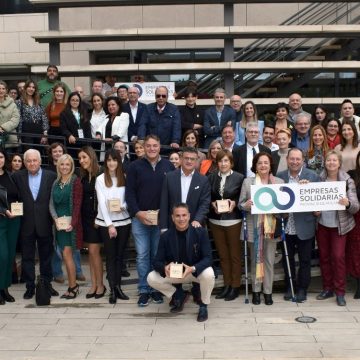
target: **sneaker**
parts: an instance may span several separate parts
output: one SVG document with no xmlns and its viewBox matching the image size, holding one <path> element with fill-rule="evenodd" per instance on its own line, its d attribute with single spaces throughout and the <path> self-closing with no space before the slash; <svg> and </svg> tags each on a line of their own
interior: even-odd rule
<svg viewBox="0 0 360 360">
<path fill-rule="evenodd" d="M 151 296 L 147 293 L 144 293 L 140 294 L 138 302 L 138 306 L 141 307 L 145 307 L 149 305 L 150 297 Z"/>
<path fill-rule="evenodd" d="M 320 292 L 321 293 L 316 296 L 317 301 L 318 300 L 324 300 L 330 298 L 334 296 L 334 293 L 330 290 L 324 290 Z"/>
<path fill-rule="evenodd" d="M 346 306 L 346 302 L 344 296 L 342 295 L 337 295 L 336 297 L 336 301 L 338 306 Z"/>
<path fill-rule="evenodd" d="M 160 292 L 154 291 L 156 292 L 152 292 L 151 295 L 152 301 L 156 304 L 162 304 L 164 302 L 162 294 Z"/>
<path fill-rule="evenodd" d="M 203 322 L 207 320 L 208 318 L 208 314 L 207 307 L 203 306 L 201 306 L 200 305 L 199 310 L 197 317 L 197 321 L 199 322 Z"/>
</svg>

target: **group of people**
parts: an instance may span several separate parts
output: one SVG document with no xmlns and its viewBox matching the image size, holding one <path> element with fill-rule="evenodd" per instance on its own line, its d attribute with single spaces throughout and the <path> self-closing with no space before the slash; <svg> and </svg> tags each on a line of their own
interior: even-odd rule
<svg viewBox="0 0 360 360">
<path fill-rule="evenodd" d="M 103 84 L 95 79 L 92 88 L 93 92 L 88 103 L 77 90 L 69 94 L 66 86 L 57 80 L 57 68 L 50 64 L 44 84 L 27 81 L 20 99 L 15 102 L 6 94 L 6 84 L 0 80 L 0 130 L 3 143 L 0 158 L 0 237 L 7 240 L 1 242 L 0 259 L 5 266 L 0 269 L 0 304 L 16 300 L 7 291 L 11 284 L 11 273 L 18 237 L 21 245 L 22 278 L 26 285 L 24 299 L 31 299 L 35 292 L 35 249 L 38 249 L 41 276 L 53 297 L 59 295 L 50 283 L 54 277 L 54 244 L 60 251 L 67 272 L 68 290 L 60 297 L 72 300 L 79 295 L 77 250 L 88 243 L 91 284 L 85 298 L 102 298 L 108 291 L 103 280 L 103 269 L 100 248 L 104 246 L 110 303 L 128 299 L 121 286 L 124 252 L 131 232 L 135 244 L 138 278 L 139 306 L 163 302 L 163 294 L 170 298 L 171 312 L 181 312 L 189 294 L 182 287 L 182 282 L 193 282 L 191 293 L 199 308 L 197 321 L 205 321 L 215 278 L 212 266 L 212 251 L 208 234 L 210 229 L 219 257 L 225 285 L 215 297 L 229 302 L 239 297 L 242 274 L 243 240 L 249 241 L 252 292 L 252 303 L 259 306 L 263 292 L 265 305 L 273 305 L 272 292 L 276 248 L 282 234 L 286 242 L 289 267 L 285 261 L 285 251 L 282 243 L 286 288 L 284 300 L 306 301 L 311 278 L 311 253 L 317 239 L 324 290 L 316 298 L 321 301 L 335 295 L 338 306 L 346 305 L 345 297 L 346 275 L 351 274 L 357 281 L 356 298 L 360 298 L 359 188 L 360 182 L 359 119 L 350 100 L 343 100 L 340 119 L 332 119 L 324 107 L 317 106 L 312 115 L 303 110 L 300 94 L 291 94 L 289 104 L 278 103 L 274 120 L 259 120 L 255 103 L 248 101 L 242 104 L 240 95 L 231 96 L 229 107 L 225 105 L 225 90 L 218 88 L 214 94 L 215 105 L 204 112 L 196 106 L 197 92 L 192 86 L 185 91 L 185 106 L 179 111 L 175 105 L 168 103 L 168 89 L 160 85 L 155 92 L 155 103 L 148 105 L 140 103 L 138 88 L 119 89 L 118 96 L 103 97 Z M 251 185 L 318 182 L 319 181 L 346 181 L 346 196 L 339 201 L 346 210 L 291 213 L 283 217 L 271 214 L 252 215 Z M 19 155 L 13 154 L 18 145 L 18 136 L 11 134 L 17 127 L 25 151 L 23 158 L 24 169 L 16 168 Z M 41 164 L 44 145 L 49 146 L 49 164 Z M 55 141 L 57 136 L 65 136 L 67 146 Z M 24 140 L 23 133 L 39 136 Z M 296 273 L 295 253 L 299 257 L 299 267 Z M 7 156 L 12 152 L 12 162 Z M 128 151 L 136 153 L 129 157 Z"/>
</svg>

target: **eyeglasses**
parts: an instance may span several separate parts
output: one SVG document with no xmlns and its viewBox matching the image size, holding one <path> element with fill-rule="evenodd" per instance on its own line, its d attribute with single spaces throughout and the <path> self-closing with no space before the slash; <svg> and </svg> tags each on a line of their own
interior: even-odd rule
<svg viewBox="0 0 360 360">
<path fill-rule="evenodd" d="M 197 159 L 193 157 L 183 157 L 183 160 L 188 161 L 195 162 Z"/>
<path fill-rule="evenodd" d="M 156 94 L 156 98 L 167 98 L 167 95 L 165 94 Z"/>
</svg>

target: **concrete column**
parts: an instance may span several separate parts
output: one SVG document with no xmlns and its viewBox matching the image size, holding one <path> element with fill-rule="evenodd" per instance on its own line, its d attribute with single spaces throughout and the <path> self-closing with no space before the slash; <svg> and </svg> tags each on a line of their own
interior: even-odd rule
<svg viewBox="0 0 360 360">
<path fill-rule="evenodd" d="M 224 3 L 224 26 L 234 26 L 234 3 Z M 234 39 L 224 39 L 224 62 L 232 62 L 234 59 Z M 233 74 L 229 73 L 224 75 L 224 80 L 225 90 L 228 96 L 233 95 L 234 91 L 234 85 Z"/>
<path fill-rule="evenodd" d="M 60 43 L 53 42 L 49 42 L 49 57 L 50 63 L 56 65 L 60 65 Z M 49 30 L 55 30 L 55 31 L 59 30 L 59 9 L 57 8 L 50 8 L 48 12 L 48 16 Z"/>
</svg>

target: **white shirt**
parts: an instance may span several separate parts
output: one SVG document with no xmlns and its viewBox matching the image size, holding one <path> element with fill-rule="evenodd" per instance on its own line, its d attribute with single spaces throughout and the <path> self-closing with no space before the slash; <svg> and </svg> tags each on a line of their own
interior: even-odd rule
<svg viewBox="0 0 360 360">
<path fill-rule="evenodd" d="M 247 143 L 247 163 L 246 176 L 249 177 L 254 177 L 255 175 L 251 170 L 253 158 L 253 150 L 251 149 L 255 148 L 256 153 L 259 153 L 259 147 L 257 143 L 255 146 L 252 146 Z"/>
<path fill-rule="evenodd" d="M 193 174 L 194 174 L 195 170 L 191 171 L 193 172 L 188 175 L 185 175 L 185 174 L 181 168 L 181 198 L 183 203 L 186 203 L 187 198 L 191 182 Z"/>
<path fill-rule="evenodd" d="M 104 122 L 106 123 L 108 119 L 107 119 L 105 111 L 102 109 L 100 113 L 96 114 L 94 110 L 93 110 L 90 122 L 91 126 L 91 128 L 92 138 L 96 138 L 96 132 L 97 130 L 102 124 Z"/>
<path fill-rule="evenodd" d="M 138 102 L 134 105 L 136 106 L 131 105 L 131 103 L 129 103 L 131 112 L 133 119 L 134 123 L 136 122 L 136 118 L 138 109 Z"/>
<path fill-rule="evenodd" d="M 272 151 L 271 152 L 279 150 L 279 146 L 277 144 L 273 143 L 272 143 L 270 148 L 268 148 Z"/>
</svg>

